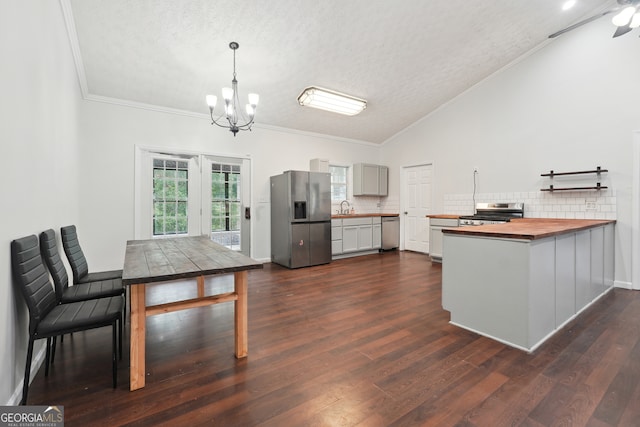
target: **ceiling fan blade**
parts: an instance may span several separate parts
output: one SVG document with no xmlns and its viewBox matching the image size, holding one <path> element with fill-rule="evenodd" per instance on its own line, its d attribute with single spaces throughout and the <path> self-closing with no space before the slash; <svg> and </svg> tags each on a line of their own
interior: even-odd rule
<svg viewBox="0 0 640 427">
<path fill-rule="evenodd" d="M 629 25 L 628 23 L 627 25 L 618 27 L 613 35 L 613 38 L 615 38 L 625 34 L 631 31 L 632 29 Z"/>
<path fill-rule="evenodd" d="M 602 12 L 591 17 L 583 20 L 567 27 L 548 36 L 548 38 L 554 38 L 565 33 L 577 28 L 581 26 L 596 20 L 602 17 L 615 12 L 621 8 L 617 7 L 617 8 L 610 9 Z"/>
</svg>

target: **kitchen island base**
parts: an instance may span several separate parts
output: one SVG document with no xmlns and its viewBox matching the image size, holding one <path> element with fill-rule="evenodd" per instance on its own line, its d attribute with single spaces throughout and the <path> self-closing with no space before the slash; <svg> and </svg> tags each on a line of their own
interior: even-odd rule
<svg viewBox="0 0 640 427">
<path fill-rule="evenodd" d="M 444 251 L 446 258 L 443 263 L 442 300 L 443 308 L 451 313 L 450 323 L 531 353 L 550 337 L 613 287 L 614 263 L 614 222 L 604 222 L 599 226 L 557 234 L 539 239 L 496 237 L 489 235 L 444 233 Z"/>
</svg>

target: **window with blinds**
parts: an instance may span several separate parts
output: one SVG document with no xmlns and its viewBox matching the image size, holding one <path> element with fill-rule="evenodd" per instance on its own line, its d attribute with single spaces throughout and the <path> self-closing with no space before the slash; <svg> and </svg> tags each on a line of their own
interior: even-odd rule
<svg viewBox="0 0 640 427">
<path fill-rule="evenodd" d="M 341 166 L 329 165 L 329 171 L 331 175 L 331 201 L 339 201 L 346 200 L 348 192 L 347 182 L 347 178 L 348 166 Z"/>
</svg>

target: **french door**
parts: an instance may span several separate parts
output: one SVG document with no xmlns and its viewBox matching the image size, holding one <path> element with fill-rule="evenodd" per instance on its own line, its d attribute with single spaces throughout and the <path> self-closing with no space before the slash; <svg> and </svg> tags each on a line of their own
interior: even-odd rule
<svg viewBox="0 0 640 427">
<path fill-rule="evenodd" d="M 248 159 L 211 156 L 204 156 L 202 168 L 202 234 L 209 234 L 213 241 L 249 256 L 250 252 L 250 220 L 251 214 L 249 202 L 250 196 L 250 165 Z"/>
<path fill-rule="evenodd" d="M 246 255 L 250 257 L 250 161 L 246 159 L 196 154 L 170 153 L 136 148 L 135 223 L 135 239 L 161 238 L 165 237 L 207 235 L 214 241 Z"/>
</svg>

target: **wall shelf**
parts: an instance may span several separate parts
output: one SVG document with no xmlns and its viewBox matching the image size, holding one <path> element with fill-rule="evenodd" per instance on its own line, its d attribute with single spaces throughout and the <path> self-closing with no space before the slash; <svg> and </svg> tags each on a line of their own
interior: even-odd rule
<svg viewBox="0 0 640 427">
<path fill-rule="evenodd" d="M 592 187 L 564 187 L 556 188 L 552 185 L 549 186 L 549 188 L 544 188 L 540 190 L 543 191 L 547 191 L 551 192 L 558 191 L 571 191 L 592 190 L 598 190 L 605 189 L 609 188 L 606 186 L 602 186 L 598 182 L 597 185 Z"/>
<path fill-rule="evenodd" d="M 583 174 L 591 174 L 595 173 L 596 174 L 605 173 L 609 171 L 607 169 L 603 169 L 599 166 L 594 170 L 583 171 L 563 172 L 555 172 L 552 170 L 548 173 L 544 173 L 540 175 L 543 177 L 549 177 L 553 178 L 555 176 L 578 175 Z"/>
<path fill-rule="evenodd" d="M 596 169 L 592 170 L 581 171 L 559 172 L 555 172 L 552 170 L 548 173 L 541 174 L 542 177 L 548 177 L 552 179 L 559 176 L 570 176 L 592 174 L 596 174 L 598 180 L 600 179 L 600 175 L 609 171 L 606 169 L 602 169 L 599 165 Z M 551 183 L 548 188 L 542 188 L 541 191 L 546 191 L 550 192 L 559 191 L 597 191 L 609 188 L 606 186 L 602 186 L 599 180 L 594 186 L 561 187 L 555 187 Z"/>
</svg>

